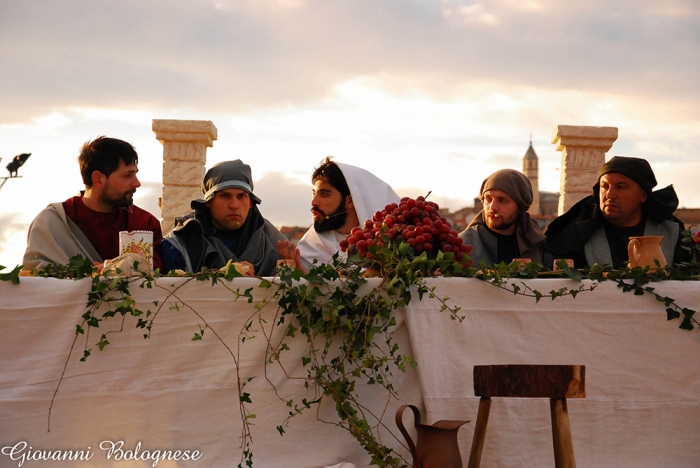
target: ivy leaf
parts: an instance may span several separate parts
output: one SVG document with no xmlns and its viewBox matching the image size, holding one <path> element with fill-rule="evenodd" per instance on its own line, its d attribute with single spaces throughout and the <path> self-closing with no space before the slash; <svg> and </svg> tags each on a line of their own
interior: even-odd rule
<svg viewBox="0 0 700 468">
<path fill-rule="evenodd" d="M 287 335 L 285 336 L 295 337 L 295 332 L 299 330 L 291 324 L 288 325 L 285 335 Z"/>
<path fill-rule="evenodd" d="M 105 348 L 104 347 L 111 343 L 106 339 L 106 335 L 103 334 L 100 341 L 97 344 L 99 348 L 100 352 L 101 351 Z"/>
<path fill-rule="evenodd" d="M 252 303 L 253 302 L 253 298 L 252 293 L 253 287 L 246 289 L 243 294 L 243 298 L 244 297 L 248 298 L 248 303 Z"/>
<path fill-rule="evenodd" d="M 583 277 L 582 273 L 577 269 L 566 266 L 564 270 L 564 272 L 572 281 L 577 282 L 581 282 L 581 281 Z"/>
<path fill-rule="evenodd" d="M 7 273 L 0 273 L 0 281 L 9 281 L 15 285 L 20 283 L 19 273 L 22 269 L 22 265 L 17 265 L 11 272 Z M 0 270 L 2 270 L 6 267 L 0 265 Z"/>
<path fill-rule="evenodd" d="M 680 328 L 686 330 L 693 330 L 694 328 L 689 316 L 686 316 L 683 320 L 679 327 Z"/>
<path fill-rule="evenodd" d="M 672 320 L 680 317 L 680 313 L 677 311 L 671 308 L 667 308 L 666 310 L 667 314 L 667 320 Z"/>
<path fill-rule="evenodd" d="M 252 403 L 252 401 L 250 398 L 250 394 L 246 392 L 244 392 L 239 398 L 240 402 L 245 403 Z"/>
<path fill-rule="evenodd" d="M 84 353 L 82 358 L 80 360 L 81 362 L 85 362 L 87 358 L 91 355 L 92 348 L 88 348 L 90 349 L 84 349 Z"/>
</svg>

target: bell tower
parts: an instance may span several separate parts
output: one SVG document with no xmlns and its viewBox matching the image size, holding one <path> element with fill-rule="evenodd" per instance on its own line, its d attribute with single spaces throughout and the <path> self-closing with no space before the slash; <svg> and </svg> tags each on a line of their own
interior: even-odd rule
<svg viewBox="0 0 700 468">
<path fill-rule="evenodd" d="M 530 179 L 533 191 L 533 201 L 528 211 L 531 214 L 540 214 L 539 192 L 538 177 L 538 157 L 533 148 L 532 143 L 532 136 L 530 136 L 530 142 L 529 147 L 523 158 L 523 173 Z"/>
</svg>

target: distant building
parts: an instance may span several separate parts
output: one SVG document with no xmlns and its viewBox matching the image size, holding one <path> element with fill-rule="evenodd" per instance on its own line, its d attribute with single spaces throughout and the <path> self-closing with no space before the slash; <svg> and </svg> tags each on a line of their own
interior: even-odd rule
<svg viewBox="0 0 700 468">
<path fill-rule="evenodd" d="M 306 227 L 293 226 L 293 227 L 283 226 L 279 228 L 280 232 L 291 242 L 297 243 L 303 236 L 309 228 L 308 226 Z"/>
<path fill-rule="evenodd" d="M 453 213 L 452 214 L 448 208 L 441 208 L 439 211 L 440 216 L 446 218 L 452 226 L 452 229 L 456 230 L 458 233 L 464 230 L 471 221 L 481 210 L 481 201 L 477 198 L 475 201 L 475 206 L 462 208 Z M 478 205 L 476 203 L 478 199 Z"/>
<path fill-rule="evenodd" d="M 700 228 L 700 209 L 694 208 L 679 208 L 673 213 L 677 218 L 684 223 L 686 229 L 689 229 L 693 232 L 697 232 Z"/>
<path fill-rule="evenodd" d="M 559 193 L 547 192 L 539 192 L 540 202 L 540 207 L 539 214 L 542 216 L 552 216 L 556 217 L 558 212 L 559 197 Z"/>
<path fill-rule="evenodd" d="M 533 190 L 533 203 L 528 211 L 533 219 L 537 220 L 543 230 L 553 219 L 557 217 L 559 201 L 559 193 L 549 192 L 539 192 L 539 176 L 538 157 L 532 145 L 531 139 L 529 146 L 523 158 L 523 173 L 530 179 Z"/>
<path fill-rule="evenodd" d="M 540 197 L 538 179 L 538 157 L 533 148 L 531 139 L 529 146 L 523 158 L 523 173 L 530 179 L 533 191 L 533 201 L 528 211 L 532 215 L 536 215 L 540 214 Z"/>
</svg>

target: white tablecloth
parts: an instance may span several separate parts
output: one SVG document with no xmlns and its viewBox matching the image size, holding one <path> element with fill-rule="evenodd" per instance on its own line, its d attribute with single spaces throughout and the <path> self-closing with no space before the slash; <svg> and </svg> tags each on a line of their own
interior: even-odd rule
<svg viewBox="0 0 700 468">
<path fill-rule="evenodd" d="M 700 332 L 678 330 L 679 320 L 667 322 L 663 305 L 649 296 L 637 297 L 620 291 L 613 283 L 602 283 L 595 291 L 550 301 L 517 296 L 474 279 L 437 279 L 429 281 L 467 316 L 463 324 L 451 320 L 432 299 L 415 300 L 398 314 L 397 340 L 403 351 L 412 354 L 418 362 L 417 372 L 395 373 L 395 384 L 402 401 L 389 401 L 384 423 L 396 433 L 392 415 L 400 404 L 416 403 L 424 409 L 424 422 L 433 423 L 440 419 L 472 420 L 460 430 L 461 449 L 466 467 L 478 400 L 473 394 L 472 369 L 477 364 L 586 364 L 587 399 L 568 401 L 578 467 L 700 467 L 700 362 Z M 160 450 L 198 450 L 203 455 L 196 461 L 160 461 L 159 467 L 230 467 L 238 464 L 241 451 L 235 364 L 225 348 L 206 329 L 203 341 L 190 341 L 202 322 L 186 307 L 162 311 L 148 341 L 133 327 L 135 319 L 129 319 L 122 333 L 109 335 L 110 345 L 81 364 L 82 346 L 74 349 L 52 412 L 51 432 L 47 432 L 47 411 L 85 305 L 89 282 L 23 277 L 20 285 L 0 284 L 0 448 L 25 442 L 35 450 L 64 450 L 93 452 L 90 461 L 26 461 L 23 466 L 151 467 L 152 461 L 126 462 L 109 459 L 99 444 L 124 442 L 123 449 Z M 288 381 L 277 368 L 267 376 L 278 386 L 279 399 L 263 376 L 265 344 L 259 333 L 241 347 L 241 376 L 258 376 L 246 387 L 252 398 L 254 467 L 321 467 L 347 461 L 365 467 L 370 459 L 356 441 L 341 429 L 318 421 L 315 411 L 293 419 L 283 438 L 276 430 L 289 409 L 283 400 L 309 395 L 299 381 Z M 494 399 L 482 466 L 553 466 L 548 401 Z M 236 353 L 238 334 L 255 311 L 246 301 L 233 301 L 231 293 L 220 285 L 192 281 L 179 290 L 177 295 L 203 316 Z M 700 307 L 700 282 L 667 282 L 657 285 L 658 290 L 691 308 Z M 362 386 L 359 392 L 377 415 L 384 410 L 388 398 L 374 386 Z M 140 309 L 155 308 L 153 301 L 167 296 L 163 289 L 132 289 Z M 299 360 L 306 342 L 297 337 L 286 360 L 292 375 L 304 375 Z M 574 285 L 567 280 L 534 280 L 527 283 L 542 292 Z M 229 286 L 243 290 L 257 285 L 257 279 L 237 279 Z M 320 420 L 335 421 L 334 407 L 321 407 Z M 184 279 L 159 279 L 158 286 L 182 285 Z M 0 455 L 0 466 L 19 466 L 6 455 Z M 397 448 L 399 443 L 383 430 L 383 442 Z M 269 320 L 276 310 L 273 303 L 262 311 Z M 260 300 L 266 292 L 255 288 L 254 297 Z"/>
<path fill-rule="evenodd" d="M 466 467 L 479 399 L 474 397 L 472 373 L 474 365 L 503 364 L 581 364 L 586 366 L 586 399 L 568 399 L 577 467 L 700 467 L 700 331 L 678 330 L 679 320 L 667 321 L 664 305 L 648 294 L 641 296 L 625 293 L 612 282 L 602 282 L 593 292 L 582 292 L 575 298 L 542 299 L 537 305 L 534 298 L 518 296 L 477 280 L 443 279 L 436 282 L 438 294 L 451 296 L 451 302 L 463 306 L 464 324 L 437 319 L 431 302 L 412 302 L 406 316 L 429 423 L 441 419 L 472 420 L 460 433 L 461 449 Z M 549 405 L 547 400 L 493 398 L 481 466 L 518 467 L 554 466 Z M 654 285 L 659 293 L 677 299 L 680 306 L 697 309 L 700 305 L 700 282 L 663 282 Z M 573 285 L 569 280 L 535 280 L 525 282 L 542 293 Z"/>
</svg>

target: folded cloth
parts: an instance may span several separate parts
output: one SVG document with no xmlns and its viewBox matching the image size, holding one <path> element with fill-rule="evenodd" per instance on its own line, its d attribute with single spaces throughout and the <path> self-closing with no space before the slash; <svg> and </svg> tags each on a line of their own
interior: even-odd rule
<svg viewBox="0 0 700 468">
<path fill-rule="evenodd" d="M 324 467 L 326 468 L 356 468 L 356 465 L 352 464 L 353 463 L 342 462 L 340 463 L 335 465 L 329 466 Z"/>
</svg>

